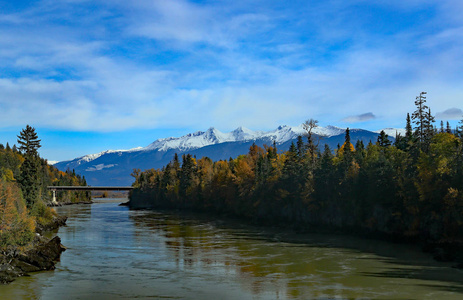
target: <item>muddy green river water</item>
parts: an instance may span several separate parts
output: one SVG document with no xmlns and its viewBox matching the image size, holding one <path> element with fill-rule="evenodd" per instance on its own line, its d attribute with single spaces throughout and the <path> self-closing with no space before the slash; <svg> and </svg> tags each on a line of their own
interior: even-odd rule
<svg viewBox="0 0 463 300">
<path fill-rule="evenodd" d="M 132 211 L 125 207 L 118 206 L 121 200 L 103 200 L 90 205 L 76 205 L 56 208 L 59 213 L 68 216 L 67 226 L 59 229 L 58 234 L 67 248 L 54 271 L 40 272 L 19 279 L 8 285 L 0 286 L 0 299 L 223 299 L 463 299 L 463 271 L 453 268 L 452 264 L 436 262 L 428 255 L 411 246 L 346 236 L 319 234 L 297 234 L 270 228 L 254 227 L 237 222 L 217 220 L 203 215 L 180 215 L 173 213 L 149 211 Z"/>
</svg>

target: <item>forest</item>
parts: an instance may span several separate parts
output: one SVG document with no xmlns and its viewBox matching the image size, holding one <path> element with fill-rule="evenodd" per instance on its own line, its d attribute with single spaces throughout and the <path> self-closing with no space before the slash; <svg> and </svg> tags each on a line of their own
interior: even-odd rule
<svg viewBox="0 0 463 300">
<path fill-rule="evenodd" d="M 46 228 L 57 214 L 47 204 L 51 199 L 51 193 L 47 190 L 47 186 L 60 185 L 86 185 L 85 179 L 71 171 L 63 172 L 48 164 L 47 160 L 40 157 L 37 151 L 41 146 L 34 128 L 28 125 L 18 136 L 19 147 L 0 144 L 0 250 L 4 251 L 17 249 L 21 250 L 31 246 L 36 232 L 42 228 Z M 61 203 L 81 202 L 90 200 L 90 195 L 86 192 L 78 192 L 64 191 L 57 194 L 57 200 Z"/>
<path fill-rule="evenodd" d="M 416 111 L 406 116 L 405 136 L 397 135 L 393 141 L 382 131 L 376 140 L 365 145 L 360 141 L 352 144 L 348 127 L 345 134 L 345 142 L 336 149 L 318 147 L 321 137 L 313 135 L 312 131 L 317 125 L 317 121 L 312 119 L 305 122 L 306 135 L 298 137 L 288 150 L 280 151 L 275 144 L 262 148 L 255 145 L 251 146 L 248 153 L 232 159 L 213 162 L 208 157 L 197 158 L 185 154 L 180 158 L 176 155 L 170 163 L 161 169 L 134 170 L 134 188 L 130 197 L 130 207 L 135 208 L 152 208 L 206 211 L 245 219 L 255 223 L 290 227 L 300 231 L 325 230 L 345 232 L 393 240 L 419 243 L 432 252 L 438 260 L 462 260 L 463 246 L 463 119 L 458 127 L 453 129 L 441 123 L 440 129 L 434 126 L 435 120 L 426 102 L 426 93 L 422 91 L 415 101 Z"/>
</svg>

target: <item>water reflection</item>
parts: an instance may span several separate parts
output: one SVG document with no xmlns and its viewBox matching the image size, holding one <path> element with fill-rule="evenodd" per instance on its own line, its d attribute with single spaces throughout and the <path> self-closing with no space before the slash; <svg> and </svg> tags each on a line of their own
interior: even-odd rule
<svg viewBox="0 0 463 300">
<path fill-rule="evenodd" d="M 215 299 L 461 299 L 463 295 L 463 273 L 447 265 L 433 261 L 429 256 L 412 247 L 356 238 L 321 234 L 303 235 L 244 225 L 238 222 L 218 220 L 202 215 L 181 215 L 174 213 L 143 211 L 130 211 L 125 207 L 119 207 L 118 203 L 105 200 L 92 205 L 82 205 L 56 208 L 59 212 L 69 217 L 67 226 L 59 229 L 58 233 L 67 249 L 55 271 L 36 273 L 29 277 L 19 279 L 9 286 L 0 286 L 0 299 L 120 299 L 143 298 Z"/>
<path fill-rule="evenodd" d="M 164 237 L 164 244 L 180 267 L 193 269 L 218 266 L 237 276 L 242 286 L 249 289 L 254 295 L 271 290 L 273 294 L 289 298 L 311 298 L 338 297 L 347 299 L 360 297 L 375 298 L 397 298 L 415 299 L 434 298 L 437 289 L 449 297 L 462 297 L 463 279 L 462 272 L 452 268 L 448 265 L 435 262 L 426 254 L 422 253 L 415 247 L 350 237 L 316 234 L 304 235 L 239 225 L 231 221 L 220 223 L 202 215 L 185 215 L 181 216 L 174 214 L 146 212 L 130 216 L 136 227 L 148 228 L 156 235 Z"/>
</svg>

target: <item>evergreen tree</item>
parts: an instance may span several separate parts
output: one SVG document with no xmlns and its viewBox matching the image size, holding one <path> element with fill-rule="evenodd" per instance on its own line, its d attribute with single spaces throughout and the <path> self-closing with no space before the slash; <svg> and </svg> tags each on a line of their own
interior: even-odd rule
<svg viewBox="0 0 463 300">
<path fill-rule="evenodd" d="M 297 139 L 297 155 L 300 160 L 303 156 L 304 156 L 305 152 L 304 142 L 303 141 L 302 136 L 298 136 Z"/>
<path fill-rule="evenodd" d="M 195 167 L 195 163 L 193 158 L 190 153 L 185 155 L 182 155 L 182 164 L 180 172 L 180 176 L 179 191 L 180 196 L 183 197 L 184 203 L 185 205 L 186 197 L 188 194 L 188 190 L 192 184 L 194 179 Z"/>
<path fill-rule="evenodd" d="M 436 121 L 435 120 L 434 116 L 432 116 L 430 107 L 428 110 L 425 114 L 425 119 L 424 117 L 423 124 L 424 128 L 422 144 L 423 146 L 423 150 L 427 151 L 429 150 L 429 146 L 433 137 L 437 131 L 432 124 Z"/>
<path fill-rule="evenodd" d="M 388 135 L 382 130 L 378 136 L 377 143 L 380 147 L 387 147 L 391 145 L 391 141 L 388 139 Z"/>
<path fill-rule="evenodd" d="M 356 143 L 355 146 L 356 151 L 363 151 L 365 148 L 363 141 L 359 139 Z"/>
<path fill-rule="evenodd" d="M 452 133 L 452 131 L 449 123 L 447 120 L 446 127 L 446 133 Z"/>
<path fill-rule="evenodd" d="M 460 120 L 459 124 L 461 125 L 457 127 L 456 133 L 462 138 L 463 138 L 463 117 L 462 120 Z"/>
<path fill-rule="evenodd" d="M 427 114 L 426 110 L 430 109 L 429 108 L 426 104 L 426 96 L 427 92 L 421 92 L 419 96 L 417 96 L 415 101 L 416 109 L 412 116 L 413 121 L 416 126 L 415 129 L 415 133 L 421 146 L 422 148 L 425 140 L 425 131 L 427 127 L 428 123 L 427 122 Z"/>
<path fill-rule="evenodd" d="M 174 158 L 172 162 L 172 167 L 177 177 L 180 178 L 180 164 L 179 160 L 178 155 L 176 152 L 174 155 Z"/>
<path fill-rule="evenodd" d="M 413 136 L 413 132 L 411 124 L 410 115 L 411 114 L 407 113 L 406 124 L 406 131 L 405 138 L 409 141 L 411 140 Z"/>
<path fill-rule="evenodd" d="M 37 133 L 35 132 L 35 128 L 31 127 L 32 126 L 27 125 L 25 130 L 24 128 L 17 137 L 18 137 L 19 149 L 19 151 L 27 156 L 28 155 L 37 156 L 38 154 L 37 150 L 41 147 L 40 142 L 42 141 L 38 139 Z"/>
<path fill-rule="evenodd" d="M 350 144 L 351 142 L 350 136 L 350 132 L 349 128 L 347 128 L 345 134 L 345 144 Z"/>
<path fill-rule="evenodd" d="M 24 128 L 18 136 L 19 151 L 24 154 L 25 159 L 19 171 L 21 171 L 19 181 L 25 199 L 28 207 L 31 208 L 35 202 L 39 199 L 39 190 L 40 186 L 39 173 L 39 159 L 37 150 L 41 147 L 40 142 L 34 128 L 27 125 L 25 130 Z"/>
<path fill-rule="evenodd" d="M 351 142 L 350 133 L 349 127 L 348 129 L 347 127 L 345 134 L 345 143 L 341 146 L 340 150 L 346 159 L 349 159 L 352 153 L 355 149 Z"/>
</svg>

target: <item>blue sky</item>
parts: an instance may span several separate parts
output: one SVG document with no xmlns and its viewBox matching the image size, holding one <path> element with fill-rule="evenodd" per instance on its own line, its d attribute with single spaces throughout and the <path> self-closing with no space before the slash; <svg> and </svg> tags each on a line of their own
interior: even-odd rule
<svg viewBox="0 0 463 300">
<path fill-rule="evenodd" d="M 109 149 L 125 149 L 147 145 L 158 138 L 177 136 L 211 127 L 227 132 L 241 126 L 256 130 L 271 130 L 280 125 L 297 125 L 309 118 L 317 118 L 322 126 L 331 125 L 376 130 L 386 127 L 403 127 L 406 113 L 414 110 L 414 98 L 422 91 L 428 91 L 428 103 L 439 120 L 449 120 L 454 126 L 463 115 L 463 0 L 308 0 L 304 1 L 240 0 L 230 1 L 142 0 L 38 0 L 34 1 L 0 1 L 0 142 L 14 144 L 19 132 L 27 123 L 36 128 L 42 141 L 41 155 L 50 160 L 64 160 Z"/>
</svg>

